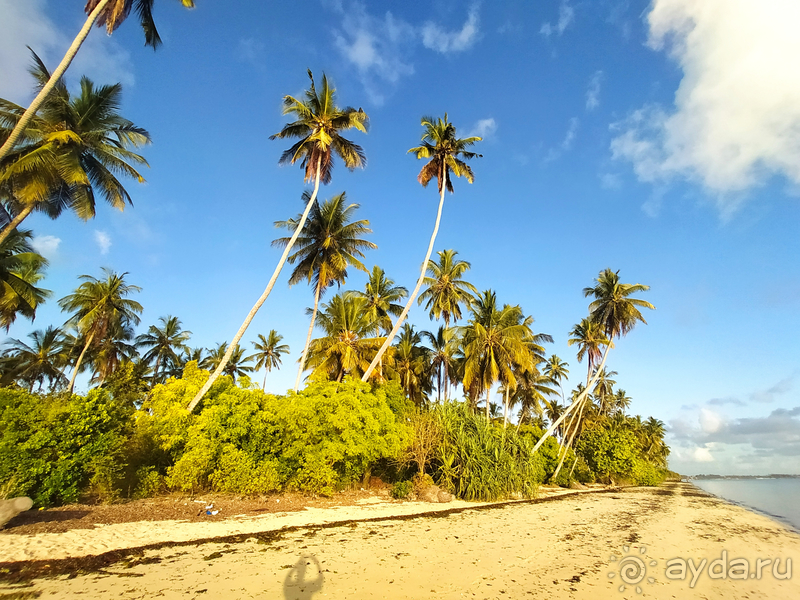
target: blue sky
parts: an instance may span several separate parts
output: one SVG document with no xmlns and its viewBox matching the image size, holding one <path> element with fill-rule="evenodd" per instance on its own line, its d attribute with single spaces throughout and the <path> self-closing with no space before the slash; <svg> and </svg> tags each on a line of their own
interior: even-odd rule
<svg viewBox="0 0 800 600">
<path fill-rule="evenodd" d="M 307 85 L 306 69 L 328 74 L 337 88 L 340 105 L 362 106 L 372 120 L 369 134 L 352 133 L 370 160 L 365 171 L 337 169 L 322 198 L 344 191 L 371 223 L 377 245 L 364 262 L 381 265 L 396 282 L 412 289 L 433 224 L 438 196 L 415 181 L 422 164 L 405 152 L 420 141 L 420 116 L 449 114 L 460 135 L 483 134 L 473 186 L 459 179 L 447 200 L 436 249 L 454 248 L 473 265 L 468 277 L 479 289 L 494 288 L 500 302 L 520 304 L 556 342 L 548 349 L 569 362 L 575 384 L 585 372 L 566 343 L 568 330 L 587 313 L 582 291 L 606 266 L 618 270 L 623 281 L 650 284 L 646 298 L 658 307 L 609 356 L 619 384 L 634 400 L 631 411 L 663 419 L 670 427 L 671 467 L 683 473 L 799 472 L 800 411 L 798 347 L 800 183 L 800 78 L 793 62 L 800 50 L 792 25 L 800 16 L 800 8 L 790 0 L 712 0 L 484 2 L 445 0 L 373 3 L 329 0 L 288 3 L 200 1 L 192 12 L 162 0 L 156 14 L 164 45 L 157 53 L 143 47 L 143 36 L 133 17 L 111 37 L 95 29 L 66 76 L 73 85 L 84 73 L 99 83 L 124 83 L 123 115 L 149 130 L 155 143 L 143 151 L 150 163 L 145 185 L 128 182 L 135 206 L 122 214 L 102 205 L 95 220 L 84 223 L 69 214 L 54 222 L 35 215 L 26 222 L 51 264 L 45 285 L 55 293 L 34 322 L 21 321 L 9 331 L 14 338 L 65 319 L 55 301 L 76 287 L 79 274 L 99 276 L 101 266 L 127 272 L 129 281 L 142 287 L 143 329 L 167 313 L 177 315 L 193 333 L 191 345 L 208 347 L 231 338 L 269 278 L 280 253 L 269 244 L 280 233 L 271 224 L 300 212 L 302 171 L 276 165 L 285 143 L 267 139 L 287 122 L 279 109 L 283 94 L 300 94 Z M 82 1 L 0 0 L 0 96 L 26 104 L 30 89 L 27 43 L 53 68 L 83 21 Z M 288 287 L 286 270 L 244 340 L 277 328 L 294 351 L 267 383 L 276 392 L 291 387 L 308 323 L 303 310 L 313 299 L 308 286 Z M 413 309 L 410 321 L 421 328 L 434 328 L 421 308 Z M 362 288 L 367 276 L 353 271 L 346 288 Z"/>
</svg>

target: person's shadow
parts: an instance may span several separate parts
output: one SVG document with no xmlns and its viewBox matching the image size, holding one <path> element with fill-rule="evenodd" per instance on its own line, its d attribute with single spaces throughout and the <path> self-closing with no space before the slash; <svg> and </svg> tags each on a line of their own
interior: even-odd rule
<svg viewBox="0 0 800 600">
<path fill-rule="evenodd" d="M 284 582 L 284 598 L 287 600 L 311 600 L 314 594 L 322 589 L 324 580 L 320 563 L 314 555 L 303 555 L 293 566 L 288 572 Z"/>
</svg>

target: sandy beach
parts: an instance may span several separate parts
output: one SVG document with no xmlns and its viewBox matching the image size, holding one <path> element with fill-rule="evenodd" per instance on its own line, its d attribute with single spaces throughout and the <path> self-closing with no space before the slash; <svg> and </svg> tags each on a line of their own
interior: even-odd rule
<svg viewBox="0 0 800 600">
<path fill-rule="evenodd" d="M 354 506 L 232 518 L 212 523 L 191 523 L 176 521 L 123 523 L 61 533 L 13 534 L 13 529 L 0 533 L 0 597 L 31 598 L 281 598 L 285 599 L 434 598 L 702 598 L 749 599 L 800 598 L 800 577 L 790 571 L 800 558 L 800 535 L 769 518 L 709 496 L 688 483 L 670 483 L 660 488 L 630 488 L 544 495 L 540 500 L 493 504 L 453 503 L 444 505 L 394 502 L 376 497 Z"/>
</svg>

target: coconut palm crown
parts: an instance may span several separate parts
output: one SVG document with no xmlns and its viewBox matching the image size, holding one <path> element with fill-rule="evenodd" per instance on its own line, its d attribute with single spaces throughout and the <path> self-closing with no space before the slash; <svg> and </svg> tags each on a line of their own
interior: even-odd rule
<svg viewBox="0 0 800 600">
<path fill-rule="evenodd" d="M 653 305 L 646 301 L 630 297 L 632 294 L 649 290 L 649 286 L 641 284 L 624 284 L 619 282 L 619 271 L 614 272 L 610 269 L 604 269 L 595 280 L 596 286 L 584 288 L 583 292 L 585 297 L 595 297 L 589 306 L 592 321 L 599 323 L 609 338 L 624 336 L 633 329 L 637 322 L 647 323 L 638 308 L 656 309 Z"/>
<path fill-rule="evenodd" d="M 98 27 L 105 27 L 109 35 L 115 31 L 127 18 L 133 9 L 138 15 L 140 24 L 145 35 L 145 45 L 157 49 L 162 42 L 155 25 L 153 14 L 154 0 L 107 0 L 107 4 L 101 11 L 96 21 Z M 90 15 L 104 0 L 88 0 L 85 7 L 86 14 Z M 179 0 L 184 7 L 192 9 L 195 5 L 194 0 Z"/>
<path fill-rule="evenodd" d="M 311 181 L 315 178 L 318 166 L 321 182 L 326 184 L 330 183 L 334 152 L 342 159 L 346 167 L 351 170 L 366 166 L 366 157 L 361 147 L 341 136 L 340 132 L 353 128 L 366 133 L 368 126 L 368 117 L 361 107 L 357 110 L 351 107 L 341 109 L 335 105 L 335 89 L 331 87 L 327 78 L 323 72 L 321 87 L 317 90 L 312 72 L 308 70 L 311 86 L 305 93 L 305 99 L 298 99 L 288 95 L 283 98 L 283 114 L 296 116 L 297 120 L 285 125 L 280 132 L 270 136 L 270 139 L 300 138 L 298 142 L 284 152 L 279 160 L 280 164 L 294 164 L 299 160 L 305 171 L 305 181 Z"/>
<path fill-rule="evenodd" d="M 444 188 L 453 193 L 451 174 L 460 177 L 465 177 L 469 183 L 473 183 L 474 177 L 472 170 L 462 159 L 470 159 L 483 156 L 466 150 L 483 138 L 475 136 L 460 139 L 456 138 L 456 127 L 448 121 L 448 116 L 446 112 L 444 118 L 435 119 L 429 116 L 422 117 L 421 123 L 424 129 L 421 145 L 410 149 L 407 153 L 413 153 L 419 159 L 430 159 L 418 174 L 418 182 L 426 188 L 432 179 L 436 178 L 440 194 Z"/>
</svg>

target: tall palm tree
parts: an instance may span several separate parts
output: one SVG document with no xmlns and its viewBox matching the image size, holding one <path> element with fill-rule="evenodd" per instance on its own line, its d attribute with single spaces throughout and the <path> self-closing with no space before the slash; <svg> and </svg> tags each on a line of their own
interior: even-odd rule
<svg viewBox="0 0 800 600">
<path fill-rule="evenodd" d="M 632 294 L 649 290 L 649 286 L 641 284 L 624 284 L 619 282 L 618 273 L 605 268 L 595 280 L 595 286 L 584 288 L 583 292 L 585 297 L 595 297 L 589 306 L 591 322 L 599 324 L 608 341 L 601 360 L 595 371 L 595 379 L 604 366 L 614 338 L 624 336 L 633 329 L 637 322 L 646 323 L 638 308 L 656 309 L 650 302 L 628 297 Z M 592 388 L 594 381 L 588 381 L 584 391 L 559 419 L 562 420 L 580 404 Z M 534 447 L 534 453 L 558 424 L 560 420 L 550 428 Z"/>
<path fill-rule="evenodd" d="M 353 292 L 366 300 L 365 310 L 370 313 L 370 317 L 376 324 L 376 338 L 382 330 L 387 333 L 391 330 L 393 325 L 391 316 L 399 316 L 402 312 L 403 306 L 397 303 L 409 295 L 406 287 L 396 286 L 394 280 L 387 278 L 383 269 L 375 265 L 372 270 L 364 292 Z"/>
<path fill-rule="evenodd" d="M 431 319 L 444 319 L 445 327 L 449 329 L 451 317 L 455 323 L 461 318 L 461 305 L 469 307 L 478 293 L 477 289 L 470 283 L 463 280 L 463 274 L 470 269 L 470 263 L 455 258 L 458 252 L 451 250 L 438 251 L 439 263 L 433 260 L 429 261 L 427 271 L 430 276 L 423 279 L 423 285 L 428 287 L 419 295 L 418 304 L 425 302 Z"/>
<path fill-rule="evenodd" d="M 403 311 L 364 375 L 363 380 L 367 380 L 390 345 L 400 328 L 423 283 L 439 227 L 443 207 L 445 190 L 454 192 L 451 176 L 465 177 L 470 184 L 475 180 L 472 170 L 462 159 L 470 159 L 482 156 L 466 149 L 483 139 L 476 136 L 460 139 L 456 137 L 456 129 L 445 114 L 444 119 L 435 120 L 431 117 L 423 117 L 421 123 L 424 129 L 421 146 L 412 148 L 407 152 L 415 154 L 418 159 L 430 159 L 422 169 L 417 178 L 420 184 L 425 188 L 434 177 L 437 181 L 440 199 L 434 228 L 417 283 Z"/>
<path fill-rule="evenodd" d="M 41 84 L 36 96 L 29 106 L 15 122 L 13 129 L 0 148 L 0 163 L 9 154 L 23 133 L 27 133 L 28 124 L 58 84 L 86 38 L 94 24 L 104 25 L 110 35 L 126 19 L 132 9 L 136 10 L 145 35 L 145 44 L 156 49 L 161 42 L 152 15 L 154 0 L 88 0 L 85 7 L 88 17 L 61 62 L 49 78 Z M 179 0 L 185 8 L 194 8 L 194 0 Z"/>
<path fill-rule="evenodd" d="M 630 406 L 632 399 L 627 395 L 626 391 L 622 389 L 618 389 L 612 400 L 613 404 L 612 411 L 613 414 L 622 413 L 624 414 Z"/>
<path fill-rule="evenodd" d="M 327 288 L 335 284 L 341 285 L 345 282 L 349 265 L 367 273 L 366 268 L 359 259 L 364 257 L 363 250 L 378 248 L 375 244 L 361 238 L 371 232 L 368 220 L 351 221 L 359 205 L 355 203 L 345 206 L 346 196 L 343 192 L 326 201 L 314 204 L 302 233 L 295 241 L 296 252 L 288 257 L 288 263 L 297 265 L 290 276 L 289 286 L 304 280 L 314 285 L 314 304 L 305 346 L 301 356 L 294 391 L 298 390 L 306 359 L 321 296 Z M 275 225 L 293 231 L 297 229 L 300 216 L 295 219 L 275 222 Z M 286 247 L 292 238 L 280 238 L 273 241 L 273 245 Z M 303 200 L 306 204 L 310 198 L 307 191 L 303 193 Z"/>
<path fill-rule="evenodd" d="M 275 367 L 280 368 L 281 362 L 281 356 L 290 352 L 289 346 L 285 344 L 280 344 L 284 337 L 278 334 L 273 328 L 265 339 L 262 333 L 258 335 L 258 341 L 253 343 L 256 352 L 251 356 L 256 362 L 253 370 L 265 369 L 265 375 L 261 390 L 265 390 L 265 386 L 267 374 Z"/>
<path fill-rule="evenodd" d="M 592 392 L 598 404 L 600 414 L 608 416 L 612 413 L 614 393 L 613 387 L 617 384 L 613 377 L 617 375 L 617 371 L 608 371 L 605 367 L 598 375 L 593 392 Z"/>
<path fill-rule="evenodd" d="M 43 271 L 48 264 L 47 260 L 35 252 L 30 242 L 32 235 L 30 231 L 20 230 L 13 233 L 0 242 L 0 326 L 8 330 L 19 314 L 33 321 L 39 305 L 52 293 L 48 290 L 36 287 L 39 280 L 43 278 Z"/>
<path fill-rule="evenodd" d="M 237 344 L 230 353 L 230 358 L 224 366 L 223 373 L 225 375 L 231 376 L 234 382 L 238 376 L 244 375 L 253 371 L 253 367 L 246 364 L 252 361 L 253 356 L 244 356 L 245 350 Z M 228 352 L 229 348 L 227 342 L 222 342 L 215 348 L 209 350 L 209 354 L 203 360 L 199 366 L 204 369 L 209 370 L 219 368 Z"/>
<path fill-rule="evenodd" d="M 151 143 L 148 132 L 122 117 L 118 111 L 121 102 L 122 84 L 97 87 L 86 77 L 81 79 L 80 94 L 72 96 L 63 82 L 59 82 L 16 146 L 0 164 L 0 194 L 13 218 L 0 233 L 0 242 L 34 210 L 43 212 L 54 219 L 68 207 L 80 218 L 86 220 L 95 216 L 95 196 L 100 195 L 112 206 L 121 210 L 133 200 L 116 176 L 123 174 L 144 183 L 143 178 L 133 165 L 147 165 L 146 159 L 130 150 Z M 7 100 L 0 100 L 0 138 L 23 111 L 21 107 Z M 34 54 L 34 64 L 31 71 L 40 86 L 51 76 L 41 60 Z"/>
<path fill-rule="evenodd" d="M 61 370 L 66 364 L 66 352 L 63 342 L 63 337 L 59 328 L 50 326 L 45 330 L 35 330 L 27 336 L 33 341 L 30 346 L 17 339 L 12 339 L 6 342 L 7 348 L 4 352 L 4 357 L 11 359 L 16 378 L 29 384 L 29 391 L 33 390 L 34 384 L 38 383 L 40 392 L 46 379 L 52 392 L 59 385 L 66 383 L 66 378 Z"/>
<path fill-rule="evenodd" d="M 457 350 L 460 341 L 457 336 L 455 330 L 440 326 L 436 334 L 426 331 L 422 331 L 422 336 L 426 338 L 430 345 L 430 369 L 436 373 L 437 383 L 437 395 L 440 403 L 442 399 L 442 390 L 444 390 L 444 400 L 448 399 L 448 389 L 451 382 L 455 382 L 454 371 Z"/>
<path fill-rule="evenodd" d="M 85 355 L 94 341 L 102 342 L 117 326 L 122 328 L 137 325 L 140 320 L 139 315 L 143 310 L 141 304 L 127 298 L 128 295 L 141 290 L 138 286 L 127 284 L 124 277 L 129 273 L 118 274 L 103 267 L 104 279 L 97 279 L 88 275 L 82 275 L 78 278 L 84 281 L 73 293 L 58 301 L 62 311 L 73 312 L 72 316 L 68 319 L 67 324 L 76 327 L 85 338 L 82 350 L 75 364 L 73 373 L 68 386 L 68 393 L 72 392 L 76 378 Z"/>
<path fill-rule="evenodd" d="M 586 356 L 588 369 L 587 376 L 587 387 L 595 366 L 601 361 L 603 353 L 603 347 L 609 347 L 609 341 L 603 331 L 602 326 L 588 318 L 583 318 L 580 323 L 575 325 L 569 334 L 568 346 L 578 345 L 577 361 L 582 362 Z"/>
<path fill-rule="evenodd" d="M 314 180 L 314 189 L 294 232 L 281 257 L 265 290 L 250 311 L 233 339 L 229 352 L 188 406 L 187 410 L 191 412 L 221 373 L 233 347 L 239 342 L 258 311 L 269 295 L 297 238 L 303 229 L 305 222 L 318 194 L 320 183 L 330 183 L 334 154 L 338 155 L 349 170 L 366 166 L 366 158 L 361 147 L 343 137 L 340 133 L 352 128 L 367 133 L 368 117 L 363 110 L 350 107 L 343 109 L 336 106 L 335 90 L 323 74 L 320 90 L 316 89 L 312 73 L 308 70 L 311 86 L 305 93 L 305 99 L 297 99 L 288 95 L 283 99 L 283 114 L 293 115 L 298 119 L 284 126 L 280 132 L 269 139 L 300 138 L 298 142 L 282 154 L 279 164 L 295 164 L 298 160 L 305 171 L 305 182 Z"/>
<path fill-rule="evenodd" d="M 397 342 L 394 346 L 394 355 L 391 368 L 393 375 L 400 383 L 407 397 L 418 406 L 424 406 L 431 390 L 430 365 L 430 356 L 429 349 L 422 344 L 422 336 L 409 323 L 405 323 Z"/>
<path fill-rule="evenodd" d="M 162 326 L 151 325 L 146 332 L 136 337 L 136 347 L 148 349 L 142 358 L 148 365 L 155 360 L 151 387 L 160 382 L 164 381 L 167 373 L 171 371 L 180 361 L 179 353 L 187 349 L 187 343 L 191 336 L 191 331 L 182 329 L 180 319 L 174 316 L 169 315 L 158 318 Z"/>
<path fill-rule="evenodd" d="M 111 324 L 105 335 L 94 344 L 87 355 L 86 363 L 90 366 L 93 372 L 91 383 L 103 384 L 107 378 L 123 365 L 128 362 L 133 362 L 139 357 L 134 344 L 135 338 L 133 328 L 128 324 L 115 320 Z"/>
<path fill-rule="evenodd" d="M 383 337 L 373 337 L 375 332 L 375 323 L 365 309 L 366 299 L 353 293 L 335 294 L 327 304 L 323 304 L 318 316 L 317 325 L 324 333 L 324 337 L 313 339 L 309 349 L 308 366 L 313 369 L 312 378 L 325 378 L 335 381 L 341 381 L 347 374 L 358 378 L 363 374 L 377 350 L 384 341 Z"/>
<path fill-rule="evenodd" d="M 507 388 L 515 388 L 517 384 L 515 369 L 527 369 L 533 367 L 533 357 L 528 343 L 533 337 L 531 326 L 533 319 L 523 315 L 520 306 L 504 305 L 502 309 L 497 309 L 496 294 L 488 289 L 474 303 L 472 309 L 472 317 L 467 325 L 463 327 L 464 374 L 463 385 L 473 398 L 477 398 L 486 393 L 486 418 L 489 419 L 490 395 L 492 386 L 499 381 Z"/>
<path fill-rule="evenodd" d="M 562 400 L 565 400 L 562 382 L 569 375 L 568 363 L 560 359 L 557 355 L 553 354 L 547 360 L 544 369 L 544 373 L 550 378 L 553 383 L 557 383 L 561 392 Z"/>
</svg>

